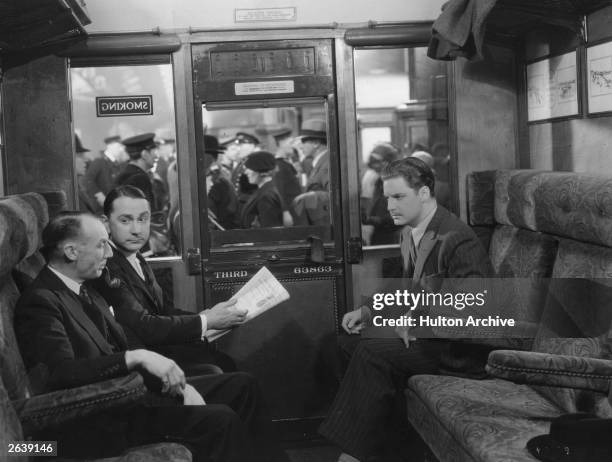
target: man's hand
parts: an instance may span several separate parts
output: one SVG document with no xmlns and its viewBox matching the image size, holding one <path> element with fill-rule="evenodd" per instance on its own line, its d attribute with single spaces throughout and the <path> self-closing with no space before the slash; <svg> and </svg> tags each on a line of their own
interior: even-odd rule
<svg viewBox="0 0 612 462">
<path fill-rule="evenodd" d="M 182 394 L 186 384 L 184 372 L 181 369 L 174 361 L 154 352 L 148 350 L 140 349 L 126 351 L 125 356 L 126 363 L 128 370 L 140 367 L 161 380 L 162 384 L 162 393 L 167 393 L 173 396 Z"/>
<path fill-rule="evenodd" d="M 183 404 L 191 406 L 200 405 L 204 405 L 206 404 L 203 398 L 199 392 L 195 388 L 189 384 L 186 384 L 183 390 Z"/>
<path fill-rule="evenodd" d="M 410 327 L 406 326 L 395 327 L 395 331 L 397 334 L 402 340 L 407 348 L 409 348 L 412 341 L 417 340 L 415 339 L 417 338 L 410 334 Z"/>
<path fill-rule="evenodd" d="M 358 334 L 363 329 L 362 308 L 358 308 L 358 309 L 348 312 L 343 316 L 342 326 L 347 333 L 352 334 Z"/>
<path fill-rule="evenodd" d="M 229 300 L 217 304 L 209 310 L 204 311 L 207 321 L 207 329 L 216 329 L 220 330 L 229 328 L 242 323 L 245 321 L 247 313 L 246 309 L 239 310 L 236 306 L 236 300 Z"/>
</svg>

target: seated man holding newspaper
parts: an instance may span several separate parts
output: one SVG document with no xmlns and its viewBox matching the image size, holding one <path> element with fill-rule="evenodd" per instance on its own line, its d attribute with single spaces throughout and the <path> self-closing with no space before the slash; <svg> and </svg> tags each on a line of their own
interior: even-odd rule
<svg viewBox="0 0 612 462">
<path fill-rule="evenodd" d="M 149 265 L 140 253 L 141 248 L 147 243 L 150 231 L 151 207 L 144 193 L 136 187 L 124 185 L 110 191 L 104 203 L 104 219 L 114 252 L 107 262 L 108 273 L 96 281 L 96 288 L 114 309 L 116 318 L 130 336 L 135 336 L 134 341 L 175 360 L 183 369 L 187 375 L 197 375 L 205 363 L 217 364 L 225 372 L 236 371 L 236 366 L 230 357 L 216 350 L 207 340 L 207 331 L 228 329 L 244 322 L 248 311 L 237 306 L 235 300 L 222 302 L 209 309 L 196 313 L 174 308 L 172 301 L 166 299 Z"/>
<path fill-rule="evenodd" d="M 147 391 L 138 401 L 133 400 L 120 407 L 85 416 L 72 424 L 49 426 L 36 435 L 36 439 L 57 440 L 59 456 L 79 459 L 116 456 L 129 447 L 163 441 L 172 441 L 184 444 L 192 451 L 194 462 L 288 461 L 286 455 L 271 442 L 269 423 L 256 380 L 248 374 L 237 372 L 188 378 L 174 361 L 137 345 L 129 345 L 124 331 L 114 318 L 112 309 L 91 285 L 91 281 L 101 276 L 108 258 L 113 254 L 104 225 L 95 216 L 78 212 L 64 212 L 51 220 L 42 233 L 43 246 L 41 251 L 49 263 L 22 295 L 15 311 L 15 332 L 25 365 L 40 391 L 45 392 L 97 383 L 108 379 L 124 377 L 132 370 L 142 373 Z"/>
</svg>

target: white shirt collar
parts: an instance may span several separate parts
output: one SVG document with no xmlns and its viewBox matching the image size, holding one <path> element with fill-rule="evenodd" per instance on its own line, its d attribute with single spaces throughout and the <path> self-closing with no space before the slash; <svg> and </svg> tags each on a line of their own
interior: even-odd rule
<svg viewBox="0 0 612 462">
<path fill-rule="evenodd" d="M 137 256 L 137 252 L 132 254 L 124 256 L 130 264 L 134 269 L 141 279 L 144 280 L 146 279 L 143 271 L 142 266 Z"/>
<path fill-rule="evenodd" d="M 418 248 L 420 241 L 425 233 L 427 228 L 433 217 L 437 209 L 437 203 L 430 212 L 418 225 L 411 230 L 412 236 L 416 248 Z"/>
<path fill-rule="evenodd" d="M 72 291 L 79 296 L 81 284 L 60 272 L 48 264 L 47 267 Z"/>
<path fill-rule="evenodd" d="M 145 280 L 144 272 L 137 256 L 138 252 L 127 255 L 122 253 L 130 265 L 131 265 L 142 280 Z M 114 252 L 121 252 L 114 243 L 111 238 L 108 243 L 112 246 Z"/>
</svg>

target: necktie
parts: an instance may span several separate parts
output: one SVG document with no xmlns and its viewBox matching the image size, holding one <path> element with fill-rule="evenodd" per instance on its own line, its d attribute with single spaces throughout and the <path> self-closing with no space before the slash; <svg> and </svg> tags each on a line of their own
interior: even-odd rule
<svg viewBox="0 0 612 462">
<path fill-rule="evenodd" d="M 92 299 L 87 290 L 82 284 L 79 290 L 79 296 L 84 303 L 85 312 L 95 325 L 102 334 L 104 338 L 108 340 L 108 329 L 106 325 L 106 321 L 103 314 L 99 308 L 94 304 Z"/>
<path fill-rule="evenodd" d="M 414 271 L 416 260 L 416 251 L 414 243 L 412 236 L 411 228 L 405 227 L 402 231 L 401 248 L 401 252 L 403 259 L 404 269 L 406 276 L 411 277 Z"/>
<path fill-rule="evenodd" d="M 81 284 L 79 291 L 79 296 L 89 305 L 93 305 L 93 302 L 86 288 L 82 285 Z"/>
<path fill-rule="evenodd" d="M 134 264 L 132 265 L 139 276 L 143 281 L 146 281 L 146 279 L 142 266 L 137 258 L 134 259 Z"/>
<path fill-rule="evenodd" d="M 416 246 L 413 237 L 412 233 L 410 233 L 409 252 L 411 261 L 413 268 L 416 266 Z"/>
</svg>

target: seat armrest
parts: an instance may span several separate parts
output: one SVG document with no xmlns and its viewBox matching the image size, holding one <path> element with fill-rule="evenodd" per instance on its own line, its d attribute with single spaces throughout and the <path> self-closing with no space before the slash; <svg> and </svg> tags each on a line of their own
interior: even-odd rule
<svg viewBox="0 0 612 462">
<path fill-rule="evenodd" d="M 519 383 L 534 385 L 543 385 L 570 388 L 580 388 L 605 393 L 609 393 L 612 376 L 612 361 L 608 360 L 584 357 L 512 350 L 499 350 L 490 352 L 486 368 L 487 372 L 493 376 Z"/>
<path fill-rule="evenodd" d="M 61 425 L 77 419 L 94 415 L 103 411 L 135 405 L 143 400 L 147 390 L 144 384 L 142 376 L 136 372 L 132 372 L 127 376 L 74 388 L 36 395 L 26 399 L 13 402 L 23 427 L 26 436 L 46 428 Z"/>
</svg>

